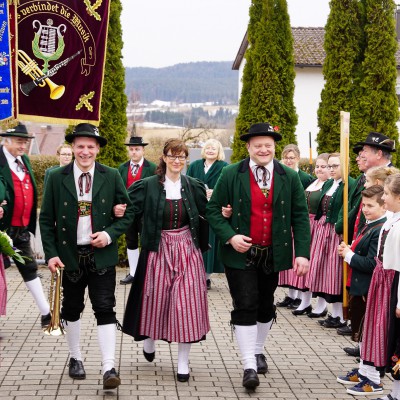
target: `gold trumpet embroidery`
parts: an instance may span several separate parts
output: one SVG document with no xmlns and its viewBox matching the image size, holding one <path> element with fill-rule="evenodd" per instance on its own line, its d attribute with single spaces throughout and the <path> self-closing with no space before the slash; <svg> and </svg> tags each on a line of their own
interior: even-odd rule
<svg viewBox="0 0 400 400">
<path fill-rule="evenodd" d="M 90 103 L 89 100 L 91 100 L 94 96 L 95 92 L 93 91 L 92 91 L 87 94 L 81 95 L 79 99 L 79 103 L 76 105 L 75 110 L 79 110 L 84 106 L 91 112 L 93 111 L 93 107 Z"/>
<path fill-rule="evenodd" d="M 89 15 L 93 16 L 96 20 L 101 21 L 101 16 L 95 10 L 101 6 L 102 2 L 102 0 L 98 0 L 93 4 L 91 4 L 90 0 L 84 0 L 84 4 L 87 6 L 86 11 L 87 11 Z"/>
</svg>

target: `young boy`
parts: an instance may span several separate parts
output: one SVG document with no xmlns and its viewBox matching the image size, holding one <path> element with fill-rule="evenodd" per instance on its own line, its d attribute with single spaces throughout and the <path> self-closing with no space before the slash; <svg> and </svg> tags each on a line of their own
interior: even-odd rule
<svg viewBox="0 0 400 400">
<path fill-rule="evenodd" d="M 365 313 L 366 307 L 367 296 L 373 272 L 376 265 L 375 256 L 376 258 L 380 231 L 386 219 L 385 215 L 386 211 L 382 197 L 383 193 L 383 187 L 379 185 L 374 185 L 362 191 L 362 211 L 366 220 L 366 224 L 358 228 L 357 236 L 350 247 L 343 242 L 339 245 L 338 252 L 350 266 L 350 286 L 349 291 L 350 297 L 351 323 L 353 336 L 362 330 L 361 323 Z M 355 385 L 362 381 L 364 377 L 358 369 L 354 369 L 345 376 L 339 376 L 336 381 L 348 385 Z M 377 380 L 371 392 L 379 393 L 383 390 L 380 384 L 379 372 L 377 370 Z M 356 394 L 365 394 L 364 391 Z"/>
</svg>

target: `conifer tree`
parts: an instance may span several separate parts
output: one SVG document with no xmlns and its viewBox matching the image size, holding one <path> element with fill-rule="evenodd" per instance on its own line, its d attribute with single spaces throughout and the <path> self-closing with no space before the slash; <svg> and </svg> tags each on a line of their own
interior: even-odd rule
<svg viewBox="0 0 400 400">
<path fill-rule="evenodd" d="M 110 6 L 110 11 L 108 33 L 106 57 L 101 109 L 101 117 L 99 129 L 101 134 L 108 140 L 108 144 L 100 153 L 98 157 L 99 161 L 109 166 L 116 167 L 127 159 L 126 147 L 124 144 L 127 134 L 127 119 L 126 115 L 127 99 L 125 92 L 125 70 L 122 63 L 122 49 L 123 45 L 120 18 L 122 8 L 120 0 L 112 0 Z"/>
<path fill-rule="evenodd" d="M 319 131 L 317 137 L 317 152 L 334 152 L 340 150 L 340 110 L 349 111 L 353 118 L 353 101 L 354 81 L 357 77 L 361 54 L 362 31 L 360 25 L 360 13 L 358 0 L 330 0 L 330 12 L 325 29 L 324 47 L 326 56 L 323 67 L 323 73 L 325 84 L 321 94 L 321 100 L 318 111 L 318 121 Z M 351 135 L 351 145 L 355 144 L 359 139 Z"/>
<path fill-rule="evenodd" d="M 261 122 L 267 122 L 279 127 L 283 140 L 277 144 L 278 157 L 283 146 L 289 143 L 296 143 L 295 128 L 297 121 L 293 98 L 294 92 L 294 63 L 293 40 L 286 0 L 252 0 L 250 11 L 250 19 L 248 31 L 249 48 L 246 53 L 246 64 L 243 75 L 243 86 L 235 135 L 232 160 L 239 160 L 246 155 L 244 142 L 240 142 L 239 136 L 247 132 L 252 123 Z"/>
</svg>

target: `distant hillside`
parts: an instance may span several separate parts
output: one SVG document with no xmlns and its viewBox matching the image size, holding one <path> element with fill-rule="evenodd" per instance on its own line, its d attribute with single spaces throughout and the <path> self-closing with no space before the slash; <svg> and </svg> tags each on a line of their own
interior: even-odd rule
<svg viewBox="0 0 400 400">
<path fill-rule="evenodd" d="M 220 104 L 236 104 L 238 97 L 238 71 L 231 70 L 232 62 L 197 62 L 181 64 L 163 68 L 146 68 L 144 67 L 126 68 L 126 91 L 129 100 L 134 95 L 139 95 L 140 102 L 149 103 L 155 100 L 172 101 L 183 103 L 216 102 Z"/>
</svg>

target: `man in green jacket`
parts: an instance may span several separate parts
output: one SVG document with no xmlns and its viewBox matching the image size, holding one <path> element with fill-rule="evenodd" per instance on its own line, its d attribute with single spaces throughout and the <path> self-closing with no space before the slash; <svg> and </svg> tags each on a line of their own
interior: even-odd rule
<svg viewBox="0 0 400 400">
<path fill-rule="evenodd" d="M 66 336 L 70 353 L 69 376 L 74 379 L 85 379 L 86 375 L 83 365 L 80 344 L 80 318 L 84 308 L 85 288 L 89 288 L 89 295 L 97 322 L 98 340 L 102 356 L 103 382 L 103 389 L 112 389 L 118 387 L 121 379 L 115 369 L 116 319 L 114 308 L 115 304 L 116 265 L 118 261 L 118 237 L 125 232 L 133 219 L 133 209 L 120 175 L 116 169 L 108 167 L 95 161 L 101 147 L 106 146 L 107 140 L 99 135 L 98 128 L 85 122 L 76 126 L 74 131 L 65 138 L 72 145 L 75 161 L 69 165 L 50 171 L 44 193 L 40 216 L 41 235 L 46 259 L 50 270 L 54 273 L 57 268 L 64 268 L 63 287 L 63 298 L 61 316 L 65 323 L 67 334 Z M 113 207 L 122 204 L 127 204 L 124 216 L 115 218 Z"/>
<path fill-rule="evenodd" d="M 266 359 L 263 353 L 264 344 L 275 316 L 274 295 L 278 282 L 279 271 L 294 268 L 298 275 L 305 275 L 309 269 L 310 229 L 308 213 L 304 191 L 297 172 L 274 160 L 275 150 L 275 141 L 281 140 L 281 135 L 268 123 L 258 123 L 251 126 L 248 133 L 240 136 L 245 143 L 250 157 L 235 164 L 225 167 L 222 172 L 207 207 L 207 217 L 211 227 L 220 240 L 219 255 L 225 267 L 225 271 L 233 302 L 231 320 L 242 357 L 244 371 L 243 386 L 252 390 L 259 385 L 258 373 L 266 373 L 268 369 Z M 228 205 L 232 205 L 232 216 L 225 219 L 220 210 Z M 293 266 L 293 247 L 295 252 L 295 265 Z"/>
<path fill-rule="evenodd" d="M 139 180 L 151 176 L 155 174 L 156 166 L 155 164 L 144 158 L 145 148 L 148 144 L 144 142 L 142 137 L 136 136 L 132 136 L 128 143 L 124 144 L 128 147 L 128 152 L 130 160 L 120 165 L 118 169 L 119 172 L 127 189 L 134 183 Z M 136 270 L 139 257 L 139 234 L 141 230 L 141 221 L 135 218 L 132 224 L 128 229 L 125 236 L 126 240 L 128 261 L 129 265 L 129 274 L 124 278 L 120 280 L 120 285 L 132 284 Z"/>
</svg>

